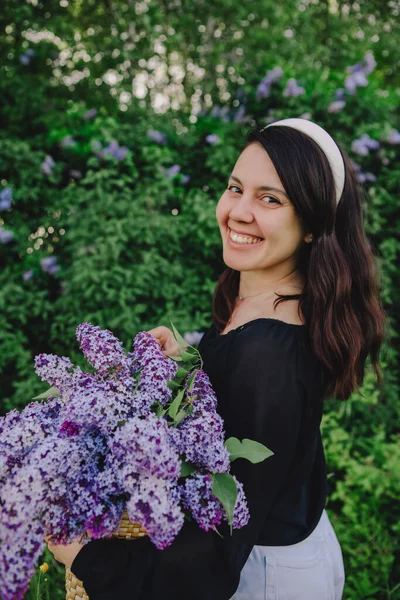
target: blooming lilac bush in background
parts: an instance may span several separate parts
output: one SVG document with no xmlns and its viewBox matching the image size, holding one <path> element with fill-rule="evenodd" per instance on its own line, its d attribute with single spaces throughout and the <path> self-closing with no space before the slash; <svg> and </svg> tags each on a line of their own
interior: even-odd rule
<svg viewBox="0 0 400 600">
<path fill-rule="evenodd" d="M 124 508 L 132 521 L 141 523 L 158 550 L 170 545 L 181 528 L 188 512 L 206 532 L 226 520 L 235 529 L 247 524 L 249 517 L 243 486 L 229 472 L 232 458 L 224 441 L 223 421 L 217 413 L 217 400 L 207 375 L 198 365 L 199 353 L 188 349 L 184 339 L 175 331 L 180 346 L 179 357 L 166 357 L 157 340 L 144 330 L 135 336 L 131 352 L 126 353 L 121 343 L 111 332 L 84 322 L 77 327 L 76 333 L 82 352 L 94 371 L 90 373 L 74 366 L 69 358 L 42 353 L 35 357 L 35 372 L 52 387 L 19 413 L 15 408 L 0 419 L 0 585 L 3 600 L 18 600 L 24 596 L 38 560 L 45 547 L 44 536 L 50 534 L 55 543 L 67 544 L 86 531 L 92 539 L 111 536 L 118 528 Z M 253 457 L 253 463 L 266 458 L 273 453 L 259 444 L 248 440 L 241 456 L 251 459 L 251 443 L 265 454 Z M 241 454 L 239 439 L 229 438 L 235 449 L 235 458 Z M 185 367 L 177 367 L 180 360 Z"/>
</svg>

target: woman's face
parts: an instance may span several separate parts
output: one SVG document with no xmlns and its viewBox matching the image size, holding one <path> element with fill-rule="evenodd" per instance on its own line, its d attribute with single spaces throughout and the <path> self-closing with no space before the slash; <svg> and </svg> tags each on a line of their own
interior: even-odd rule
<svg viewBox="0 0 400 600">
<path fill-rule="evenodd" d="M 223 258 L 226 265 L 238 271 L 250 271 L 269 270 L 278 277 L 284 277 L 296 269 L 296 252 L 305 241 L 307 234 L 288 197 L 272 162 L 263 147 L 257 143 L 251 143 L 240 155 L 229 178 L 226 189 L 216 206 L 216 215 L 223 243 Z M 230 238 L 230 230 L 264 239 L 263 241 L 251 244 L 235 243 Z"/>
</svg>

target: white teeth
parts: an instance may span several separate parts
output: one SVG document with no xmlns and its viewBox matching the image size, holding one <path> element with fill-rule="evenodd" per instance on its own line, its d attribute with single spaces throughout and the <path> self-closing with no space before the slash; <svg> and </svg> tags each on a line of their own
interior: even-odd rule
<svg viewBox="0 0 400 600">
<path fill-rule="evenodd" d="M 252 238 L 235 234 L 230 230 L 229 234 L 231 239 L 236 242 L 240 243 L 249 244 L 257 243 L 261 241 L 263 241 L 259 238 Z"/>
</svg>

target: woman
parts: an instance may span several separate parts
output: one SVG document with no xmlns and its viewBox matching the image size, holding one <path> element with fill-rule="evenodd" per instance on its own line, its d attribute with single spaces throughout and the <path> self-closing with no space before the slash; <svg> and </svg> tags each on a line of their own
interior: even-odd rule
<svg viewBox="0 0 400 600">
<path fill-rule="evenodd" d="M 134 541 L 112 539 L 50 547 L 57 559 L 66 564 L 83 583 L 91 600 L 341 600 L 345 578 L 341 549 L 325 509 L 327 489 L 325 458 L 320 432 L 324 398 L 331 396 L 345 401 L 363 382 L 365 362 L 369 355 L 381 384 L 378 354 L 385 335 L 385 316 L 379 302 L 379 286 L 375 260 L 363 228 L 362 200 L 350 163 L 327 132 L 314 123 L 301 119 L 286 119 L 250 133 L 217 206 L 216 215 L 222 239 L 225 270 L 218 283 L 213 297 L 213 322 L 200 341 L 199 350 L 218 399 L 218 409 L 224 420 L 226 435 L 257 440 L 273 450 L 274 456 L 256 465 L 239 459 L 232 464 L 232 471 L 244 485 L 251 517 L 248 525 L 230 535 L 228 529 L 221 527 L 222 538 L 213 532 L 203 532 L 195 522 L 186 522 L 173 544 L 160 552 L 145 538 Z M 149 332 L 160 341 L 166 354 L 175 354 L 177 349 L 171 330 L 159 326 Z"/>
</svg>

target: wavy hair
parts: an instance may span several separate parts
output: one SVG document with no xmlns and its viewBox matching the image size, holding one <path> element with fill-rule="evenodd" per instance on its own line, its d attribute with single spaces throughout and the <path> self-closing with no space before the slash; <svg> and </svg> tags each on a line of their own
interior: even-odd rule
<svg viewBox="0 0 400 600">
<path fill-rule="evenodd" d="M 252 143 L 259 143 L 268 154 L 305 230 L 312 232 L 313 241 L 302 245 L 298 252 L 298 268 L 304 277 L 305 284 L 301 294 L 279 295 L 274 301 L 274 311 L 280 302 L 298 300 L 299 314 L 308 326 L 313 349 L 323 368 L 325 395 L 346 401 L 355 390 L 358 394 L 364 378 L 366 361 L 369 356 L 377 377 L 378 385 L 382 385 L 382 373 L 378 363 L 380 350 L 386 336 L 386 316 L 380 301 L 380 274 L 374 252 L 364 230 L 364 198 L 348 156 L 339 146 L 345 164 L 345 182 L 342 195 L 337 206 L 333 175 L 327 158 L 315 141 L 305 134 L 289 127 L 270 127 L 264 130 L 252 129 L 248 132 L 243 150 Z M 240 272 L 227 267 L 218 280 L 212 300 L 213 320 L 218 331 L 222 331 L 232 315 L 239 290 Z"/>
</svg>

